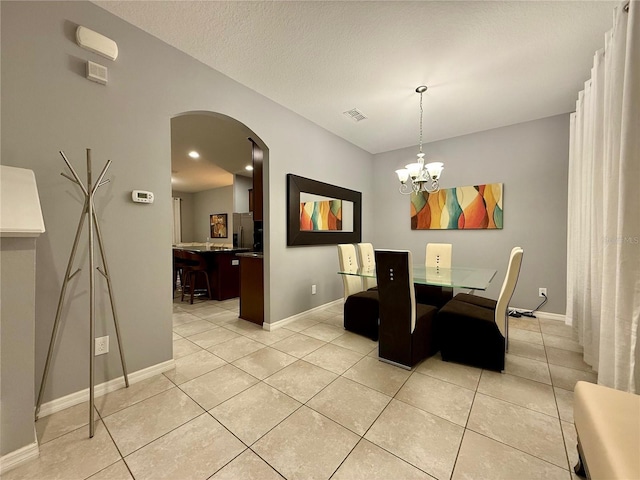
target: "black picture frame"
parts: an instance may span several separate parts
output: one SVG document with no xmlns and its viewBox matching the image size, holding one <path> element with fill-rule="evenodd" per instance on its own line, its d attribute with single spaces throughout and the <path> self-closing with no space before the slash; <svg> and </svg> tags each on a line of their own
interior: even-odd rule
<svg viewBox="0 0 640 480">
<path fill-rule="evenodd" d="M 356 191 L 309 179 L 292 174 L 287 174 L 287 246 L 322 245 L 335 245 L 343 243 L 361 243 L 361 205 L 362 193 Z M 339 199 L 353 203 L 353 231 L 349 232 L 333 231 L 300 231 L 300 196 L 301 192 L 332 198 Z"/>
<path fill-rule="evenodd" d="M 210 238 L 228 238 L 227 215 L 225 212 L 220 214 L 214 214 L 210 215 Z"/>
</svg>

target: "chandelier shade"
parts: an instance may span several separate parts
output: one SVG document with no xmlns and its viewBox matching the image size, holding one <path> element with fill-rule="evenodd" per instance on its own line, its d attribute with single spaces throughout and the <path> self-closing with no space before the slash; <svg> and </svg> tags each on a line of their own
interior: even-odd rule
<svg viewBox="0 0 640 480">
<path fill-rule="evenodd" d="M 417 161 L 406 165 L 405 168 L 396 170 L 396 173 L 400 182 L 400 193 L 405 194 L 418 193 L 423 192 L 434 193 L 439 190 L 439 180 L 445 165 L 441 162 L 435 162 L 425 163 L 425 155 L 422 150 L 423 126 L 423 113 L 422 94 L 427 90 L 427 86 L 420 86 L 416 88 L 416 92 L 420 94 L 420 119 L 419 152 L 417 155 Z"/>
</svg>

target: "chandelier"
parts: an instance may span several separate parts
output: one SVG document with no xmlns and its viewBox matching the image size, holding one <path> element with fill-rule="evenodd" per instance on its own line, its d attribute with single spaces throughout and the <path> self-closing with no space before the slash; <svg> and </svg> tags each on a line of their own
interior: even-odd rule
<svg viewBox="0 0 640 480">
<path fill-rule="evenodd" d="M 439 162 L 433 162 L 425 164 L 424 155 L 422 150 L 423 138 L 423 105 L 422 101 L 423 93 L 427 90 L 427 86 L 420 86 L 416 88 L 416 92 L 420 94 L 420 120 L 419 143 L 419 152 L 417 155 L 417 162 L 406 165 L 403 169 L 395 170 L 401 184 L 399 189 L 402 194 L 420 193 L 421 192 L 436 193 L 439 189 L 439 178 L 443 169 L 443 163 Z M 408 182 L 409 178 L 411 181 L 410 185 Z"/>
</svg>

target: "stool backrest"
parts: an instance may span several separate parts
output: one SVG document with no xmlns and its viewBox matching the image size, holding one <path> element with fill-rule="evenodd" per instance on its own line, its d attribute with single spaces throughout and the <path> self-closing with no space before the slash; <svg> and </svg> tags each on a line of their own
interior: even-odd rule
<svg viewBox="0 0 640 480">
<path fill-rule="evenodd" d="M 194 270 L 207 270 L 207 263 L 205 257 L 195 252 L 184 250 L 174 250 L 174 258 L 178 259 L 181 267 L 185 267 Z"/>
<path fill-rule="evenodd" d="M 355 248 L 353 244 L 338 244 L 338 255 L 340 271 L 353 273 L 357 272 L 359 266 Z M 362 282 L 359 276 L 352 275 L 341 275 L 343 281 L 344 293 L 344 301 L 349 296 L 362 291 Z"/>
</svg>

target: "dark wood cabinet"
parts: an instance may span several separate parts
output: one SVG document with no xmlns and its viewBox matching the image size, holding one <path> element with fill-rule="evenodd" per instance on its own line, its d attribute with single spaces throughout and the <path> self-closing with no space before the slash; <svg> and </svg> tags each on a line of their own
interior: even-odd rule
<svg viewBox="0 0 640 480">
<path fill-rule="evenodd" d="M 263 281 L 264 275 L 262 255 L 254 255 L 248 254 L 239 254 L 240 262 L 240 296 L 239 317 L 262 326 L 264 319 L 264 288 Z"/>
<path fill-rule="evenodd" d="M 254 221 L 263 221 L 263 151 L 257 144 L 250 139 L 252 142 L 252 153 L 253 175 L 253 187 L 252 191 L 253 195 L 253 214 Z"/>
<path fill-rule="evenodd" d="M 220 252 L 209 257 L 210 273 L 209 272 L 213 299 L 218 300 L 222 300 L 239 297 L 239 282 L 240 278 L 239 271 L 239 260 L 235 253 L 231 252 Z"/>
<path fill-rule="evenodd" d="M 249 189 L 248 191 L 249 201 L 249 212 L 253 212 L 254 208 L 254 204 L 253 189 Z"/>
</svg>

